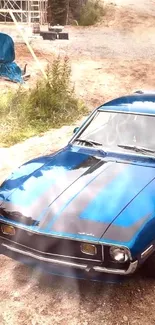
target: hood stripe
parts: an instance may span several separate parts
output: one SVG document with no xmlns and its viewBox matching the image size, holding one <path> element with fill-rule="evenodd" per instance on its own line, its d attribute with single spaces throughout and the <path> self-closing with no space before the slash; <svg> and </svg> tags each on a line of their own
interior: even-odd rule
<svg viewBox="0 0 155 325">
<path fill-rule="evenodd" d="M 67 204 L 64 207 L 62 201 L 60 203 L 56 201 L 57 208 L 59 212 L 56 215 L 52 205 L 48 214 L 52 220 L 52 224 L 49 223 L 48 230 L 56 232 L 67 232 L 71 234 L 83 234 L 97 237 L 101 237 L 113 220 L 135 196 L 150 180 L 153 176 L 154 168 L 150 169 L 143 179 L 141 177 L 139 166 L 115 163 L 111 163 L 105 173 L 105 169 L 82 190 L 74 196 L 70 194 L 71 188 L 69 190 L 69 198 L 72 197 L 67 203 L 66 196 L 64 202 Z M 90 218 L 80 218 L 81 214 L 85 214 L 85 210 L 94 199 L 98 199 L 98 194 L 102 193 L 100 200 L 89 210 L 90 214 Z M 120 192 L 117 197 L 123 194 L 123 197 L 121 197 L 120 204 L 112 196 L 114 192 L 113 185 L 118 190 L 120 185 Z M 133 183 L 128 192 L 127 189 L 127 179 L 130 185 L 132 179 Z M 109 198 L 103 196 L 103 192 L 110 194 Z M 109 204 L 109 216 L 107 208 Z M 122 191 L 122 187 L 124 184 L 124 191 Z M 106 191 L 108 187 L 110 191 Z M 63 205 L 63 209 L 59 210 Z M 104 207 L 104 201 L 105 203 L 105 210 Z M 115 211 L 116 207 L 118 211 Z M 105 213 L 103 214 L 104 209 Z"/>
<path fill-rule="evenodd" d="M 90 172 L 90 174 L 87 173 L 81 177 L 74 183 L 59 197 L 49 206 L 49 209 L 47 214 L 42 221 L 40 225 L 42 229 L 50 230 L 53 225 L 59 217 L 59 216 L 64 209 L 69 205 L 70 201 L 74 200 L 83 189 L 88 187 L 88 185 L 92 183 L 105 169 L 109 169 L 112 163 L 107 163 L 103 165 L 99 164 L 95 171 L 93 171 L 93 176 Z"/>
<path fill-rule="evenodd" d="M 78 192 L 77 184 L 75 184 L 75 188 L 71 187 L 64 193 L 64 197 L 60 196 L 60 202 L 58 199 L 55 203 L 54 210 L 52 205 L 49 211 L 46 222 L 48 226 L 48 230 L 64 232 L 68 231 L 68 232 L 73 234 L 77 233 L 81 233 L 90 234 L 95 236 L 100 237 L 103 232 L 103 230 L 101 234 L 101 228 L 99 223 L 93 223 L 92 221 L 79 219 L 79 215 L 83 210 L 88 203 L 95 197 L 103 186 L 106 186 L 108 182 L 110 182 L 116 175 L 122 171 L 122 169 L 127 167 L 125 164 L 107 163 L 95 177 L 91 179 L 87 186 L 81 187 L 81 183 Z M 47 220 L 50 220 L 52 217 L 52 221 L 48 224 Z M 74 191 L 75 191 L 75 195 L 73 196 Z"/>
<path fill-rule="evenodd" d="M 72 170 L 76 169 L 78 171 L 83 165 L 87 161 L 89 161 L 88 168 L 90 164 L 90 157 L 86 155 L 80 154 L 78 155 L 74 153 L 66 151 L 59 153 L 59 157 L 60 161 L 59 165 L 55 165 L 55 161 L 56 157 L 50 158 L 45 157 L 44 159 L 38 158 L 38 163 L 35 161 L 24 165 L 19 168 L 16 173 L 14 173 L 12 177 L 3 184 L 0 191 L 0 197 L 5 201 L 6 199 L 16 205 L 19 205 L 19 197 L 20 199 L 20 205 L 23 206 L 28 207 L 46 191 L 58 180 L 58 183 L 64 176 L 64 179 L 67 178 L 67 173 Z M 40 165 L 43 159 L 44 164 Z M 72 158 L 74 154 L 74 159 Z M 75 160 L 75 155 L 77 156 Z M 44 162 L 49 161 L 46 163 Z"/>
<path fill-rule="evenodd" d="M 137 232 L 151 217 L 151 213 L 148 213 L 148 214 L 141 216 L 141 218 L 131 226 L 130 227 L 118 226 L 112 224 L 101 238 L 101 242 L 107 240 L 107 239 L 111 242 L 115 242 L 122 245 L 124 244 L 125 245 L 130 242 L 137 233 Z"/>
<path fill-rule="evenodd" d="M 84 183 L 88 178 L 92 178 L 91 172 L 92 168 L 97 170 L 100 167 L 104 164 L 104 161 L 101 161 L 95 158 L 91 157 L 91 159 L 87 157 L 87 160 L 81 164 L 79 169 L 77 165 L 77 169 L 73 170 L 67 170 L 64 174 L 64 178 L 58 171 L 55 175 L 55 179 L 59 178 L 55 184 L 53 181 L 53 185 L 45 192 L 44 192 L 42 196 L 37 199 L 28 207 L 23 206 L 18 204 L 14 204 L 13 199 L 10 201 L 1 201 L 2 203 L 1 207 L 7 212 L 10 213 L 19 212 L 24 216 L 31 217 L 32 215 L 33 219 L 37 219 L 36 221 L 41 220 L 44 215 L 50 204 L 64 191 L 65 191 L 68 186 L 77 181 L 78 178 L 82 178 Z M 29 192 L 27 188 L 27 191 L 23 193 L 25 196 L 25 201 L 28 195 L 29 198 Z M 85 174 L 89 174 L 88 175 L 86 179 Z M 18 201 L 19 203 L 20 196 L 19 194 Z"/>
<path fill-rule="evenodd" d="M 128 167 L 121 172 L 113 181 L 109 182 L 106 187 L 102 188 L 99 193 L 82 212 L 79 217 L 83 219 L 88 219 L 94 221 L 107 223 L 107 224 L 111 223 L 115 217 L 117 223 L 117 217 L 121 211 L 125 209 L 126 207 L 143 188 L 151 181 L 154 176 L 155 172 L 154 168 L 149 168 L 146 174 L 146 168 L 144 167 L 139 168 L 139 166 L 133 165 L 128 165 Z M 143 174 L 143 177 L 140 176 Z"/>
<path fill-rule="evenodd" d="M 116 219 L 110 226 L 106 232 L 102 237 L 102 240 L 106 239 L 110 240 L 114 240 L 122 244 L 138 238 L 139 242 L 141 237 L 141 239 L 144 244 L 146 237 L 145 234 L 141 235 L 142 228 L 141 230 L 140 228 L 145 225 L 146 221 L 147 221 L 154 216 L 154 196 L 155 180 L 152 180 L 143 190 L 126 208 Z M 150 231 L 146 231 L 149 235 Z M 149 238 L 148 234 L 147 237 Z M 151 235 L 150 240 L 151 242 Z"/>
</svg>

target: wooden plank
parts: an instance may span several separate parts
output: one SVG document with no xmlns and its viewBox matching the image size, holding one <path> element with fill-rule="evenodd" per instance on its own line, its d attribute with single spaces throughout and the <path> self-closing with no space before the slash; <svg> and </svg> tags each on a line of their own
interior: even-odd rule
<svg viewBox="0 0 155 325">
<path fill-rule="evenodd" d="M 13 10 L 9 10 L 10 15 L 17 28 L 17 29 L 21 35 L 27 46 L 32 56 L 36 62 L 45 79 L 47 79 L 47 76 L 39 60 L 35 54 L 30 44 L 29 43 L 27 38 L 23 31 L 20 28 L 16 19 L 12 11 Z"/>
</svg>

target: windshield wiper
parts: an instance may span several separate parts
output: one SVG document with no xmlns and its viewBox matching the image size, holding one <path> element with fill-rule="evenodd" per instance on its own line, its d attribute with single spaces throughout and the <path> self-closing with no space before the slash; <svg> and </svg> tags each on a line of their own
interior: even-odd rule
<svg viewBox="0 0 155 325">
<path fill-rule="evenodd" d="M 90 139 L 82 139 L 78 138 L 74 140 L 77 141 L 78 141 L 86 144 L 87 146 L 87 144 L 93 146 L 102 146 L 102 143 L 100 143 Z"/>
<path fill-rule="evenodd" d="M 135 152 L 146 154 L 148 153 L 155 154 L 155 151 L 148 148 L 136 146 L 134 145 L 128 145 L 118 144 L 117 146 L 124 149 L 136 151 Z"/>
</svg>

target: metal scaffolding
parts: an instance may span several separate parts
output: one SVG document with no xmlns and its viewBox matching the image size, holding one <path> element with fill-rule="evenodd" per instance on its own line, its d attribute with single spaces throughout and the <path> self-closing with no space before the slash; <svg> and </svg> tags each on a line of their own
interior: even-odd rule
<svg viewBox="0 0 155 325">
<path fill-rule="evenodd" d="M 6 0 L 0 1 L 0 22 L 11 22 L 12 18 L 10 17 L 9 10 L 11 10 L 16 18 L 17 22 L 21 23 L 25 23 L 29 24 L 34 23 L 36 22 L 41 24 L 42 25 L 46 23 L 47 23 L 47 6 L 48 0 L 20 0 L 21 1 Z"/>
</svg>

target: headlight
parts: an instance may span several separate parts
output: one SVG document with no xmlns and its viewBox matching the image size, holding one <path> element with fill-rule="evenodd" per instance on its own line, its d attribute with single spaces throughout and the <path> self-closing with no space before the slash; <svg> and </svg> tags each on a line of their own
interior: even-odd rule
<svg viewBox="0 0 155 325">
<path fill-rule="evenodd" d="M 129 260 L 129 254 L 127 249 L 125 248 L 118 247 L 112 246 L 110 249 L 110 255 L 113 260 L 119 262 L 125 262 Z"/>
</svg>

